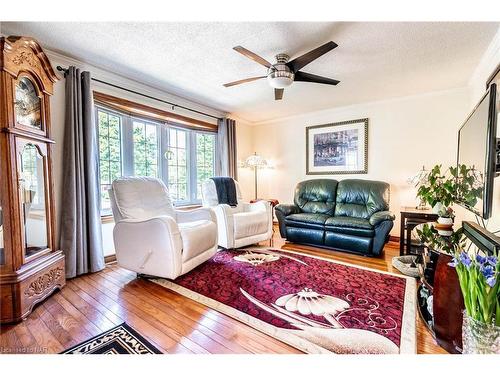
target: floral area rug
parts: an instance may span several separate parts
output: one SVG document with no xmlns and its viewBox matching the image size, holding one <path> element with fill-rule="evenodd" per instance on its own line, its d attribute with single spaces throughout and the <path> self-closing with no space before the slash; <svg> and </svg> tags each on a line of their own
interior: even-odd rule
<svg viewBox="0 0 500 375">
<path fill-rule="evenodd" d="M 381 354 L 416 353 L 415 310 L 416 290 L 415 279 L 288 251 L 253 247 L 239 250 L 220 250 L 213 258 L 174 281 L 163 279 L 151 279 L 156 283 L 245 323 L 252 327 L 308 353 L 371 354 Z"/>
</svg>

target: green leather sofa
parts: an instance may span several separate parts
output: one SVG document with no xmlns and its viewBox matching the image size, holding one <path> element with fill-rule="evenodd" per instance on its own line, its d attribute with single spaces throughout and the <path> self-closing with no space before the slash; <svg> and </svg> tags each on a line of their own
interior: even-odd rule
<svg viewBox="0 0 500 375">
<path fill-rule="evenodd" d="M 395 216 L 389 210 L 390 185 L 384 182 L 356 179 L 345 179 L 341 181 L 330 179 L 315 179 L 301 182 L 296 186 L 294 197 L 294 204 L 278 204 L 275 209 L 281 236 L 291 242 L 308 244 L 361 254 L 368 256 L 377 256 L 382 252 L 384 245 L 388 240 Z"/>
</svg>

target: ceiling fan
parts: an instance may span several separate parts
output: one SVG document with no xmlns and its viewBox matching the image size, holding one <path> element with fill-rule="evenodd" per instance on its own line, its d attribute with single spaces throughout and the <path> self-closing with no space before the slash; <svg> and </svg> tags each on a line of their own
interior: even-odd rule
<svg viewBox="0 0 500 375">
<path fill-rule="evenodd" d="M 269 84 L 274 88 L 275 94 L 275 100 L 281 100 L 283 96 L 284 88 L 288 87 L 295 81 L 309 82 L 333 85 L 337 85 L 340 81 L 300 71 L 303 67 L 330 51 L 337 47 L 337 44 L 332 41 L 330 41 L 317 48 L 312 50 L 301 56 L 289 61 L 289 56 L 285 54 L 280 54 L 276 55 L 276 63 L 272 64 L 263 58 L 241 46 L 236 46 L 233 49 L 256 62 L 268 68 L 267 75 L 248 78 L 224 84 L 225 87 L 229 87 L 244 83 L 251 82 L 263 78 L 267 78 Z"/>
</svg>

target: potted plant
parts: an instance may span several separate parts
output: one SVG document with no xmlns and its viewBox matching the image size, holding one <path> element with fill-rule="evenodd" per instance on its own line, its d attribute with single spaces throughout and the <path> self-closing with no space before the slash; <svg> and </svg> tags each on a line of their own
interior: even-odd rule
<svg viewBox="0 0 500 375">
<path fill-rule="evenodd" d="M 456 167 L 450 167 L 443 172 L 442 165 L 435 165 L 422 181 L 417 192 L 417 197 L 431 205 L 433 212 L 439 216 L 438 222 L 444 224 L 453 224 L 454 213 L 450 206 L 457 201 L 465 202 L 469 207 L 474 207 L 482 194 L 482 177 L 474 167 L 469 167 L 465 165 L 460 165 Z"/>
<path fill-rule="evenodd" d="M 455 201 L 455 177 L 452 175 L 447 175 L 446 172 L 442 172 L 442 165 L 435 165 L 423 180 L 418 189 L 417 193 L 417 197 L 431 205 L 430 206 L 437 215 L 443 207 L 446 209 Z"/>
<path fill-rule="evenodd" d="M 438 223 L 442 229 L 451 228 L 453 225 L 455 214 L 454 215 L 454 210 L 450 207 L 441 206 L 437 213 L 439 217 L 438 217 L 437 221 Z"/>
<path fill-rule="evenodd" d="M 498 254 L 487 256 L 478 252 L 473 252 L 462 247 L 455 254 L 450 266 L 455 267 L 464 300 L 465 307 L 462 330 L 463 354 L 500 354 L 500 265 Z"/>
</svg>

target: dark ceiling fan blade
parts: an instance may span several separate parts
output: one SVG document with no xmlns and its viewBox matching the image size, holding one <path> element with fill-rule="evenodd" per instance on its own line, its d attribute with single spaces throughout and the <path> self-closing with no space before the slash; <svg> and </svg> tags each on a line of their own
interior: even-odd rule
<svg viewBox="0 0 500 375">
<path fill-rule="evenodd" d="M 315 83 L 334 85 L 336 85 L 341 81 L 308 73 L 299 71 L 300 72 L 295 73 L 295 76 L 294 81 L 310 82 Z"/>
<path fill-rule="evenodd" d="M 299 71 L 302 68 L 308 64 L 321 56 L 337 47 L 338 45 L 332 41 L 330 41 L 319 47 L 315 49 L 310 51 L 305 54 L 294 59 L 286 64 L 295 72 Z"/>
<path fill-rule="evenodd" d="M 281 100 L 283 96 L 284 90 L 285 89 L 280 89 L 276 88 L 274 89 L 275 95 L 275 100 Z"/>
<path fill-rule="evenodd" d="M 253 77 L 240 80 L 224 84 L 223 86 L 228 87 L 229 87 L 253 81 L 264 78 L 268 77 L 266 76 L 260 76 L 258 77 Z"/>
<path fill-rule="evenodd" d="M 273 65 L 272 64 L 268 62 L 268 61 L 254 53 L 245 48 L 241 46 L 237 46 L 233 48 L 233 49 L 238 52 L 249 58 L 262 65 L 268 68 L 269 68 Z"/>
</svg>

